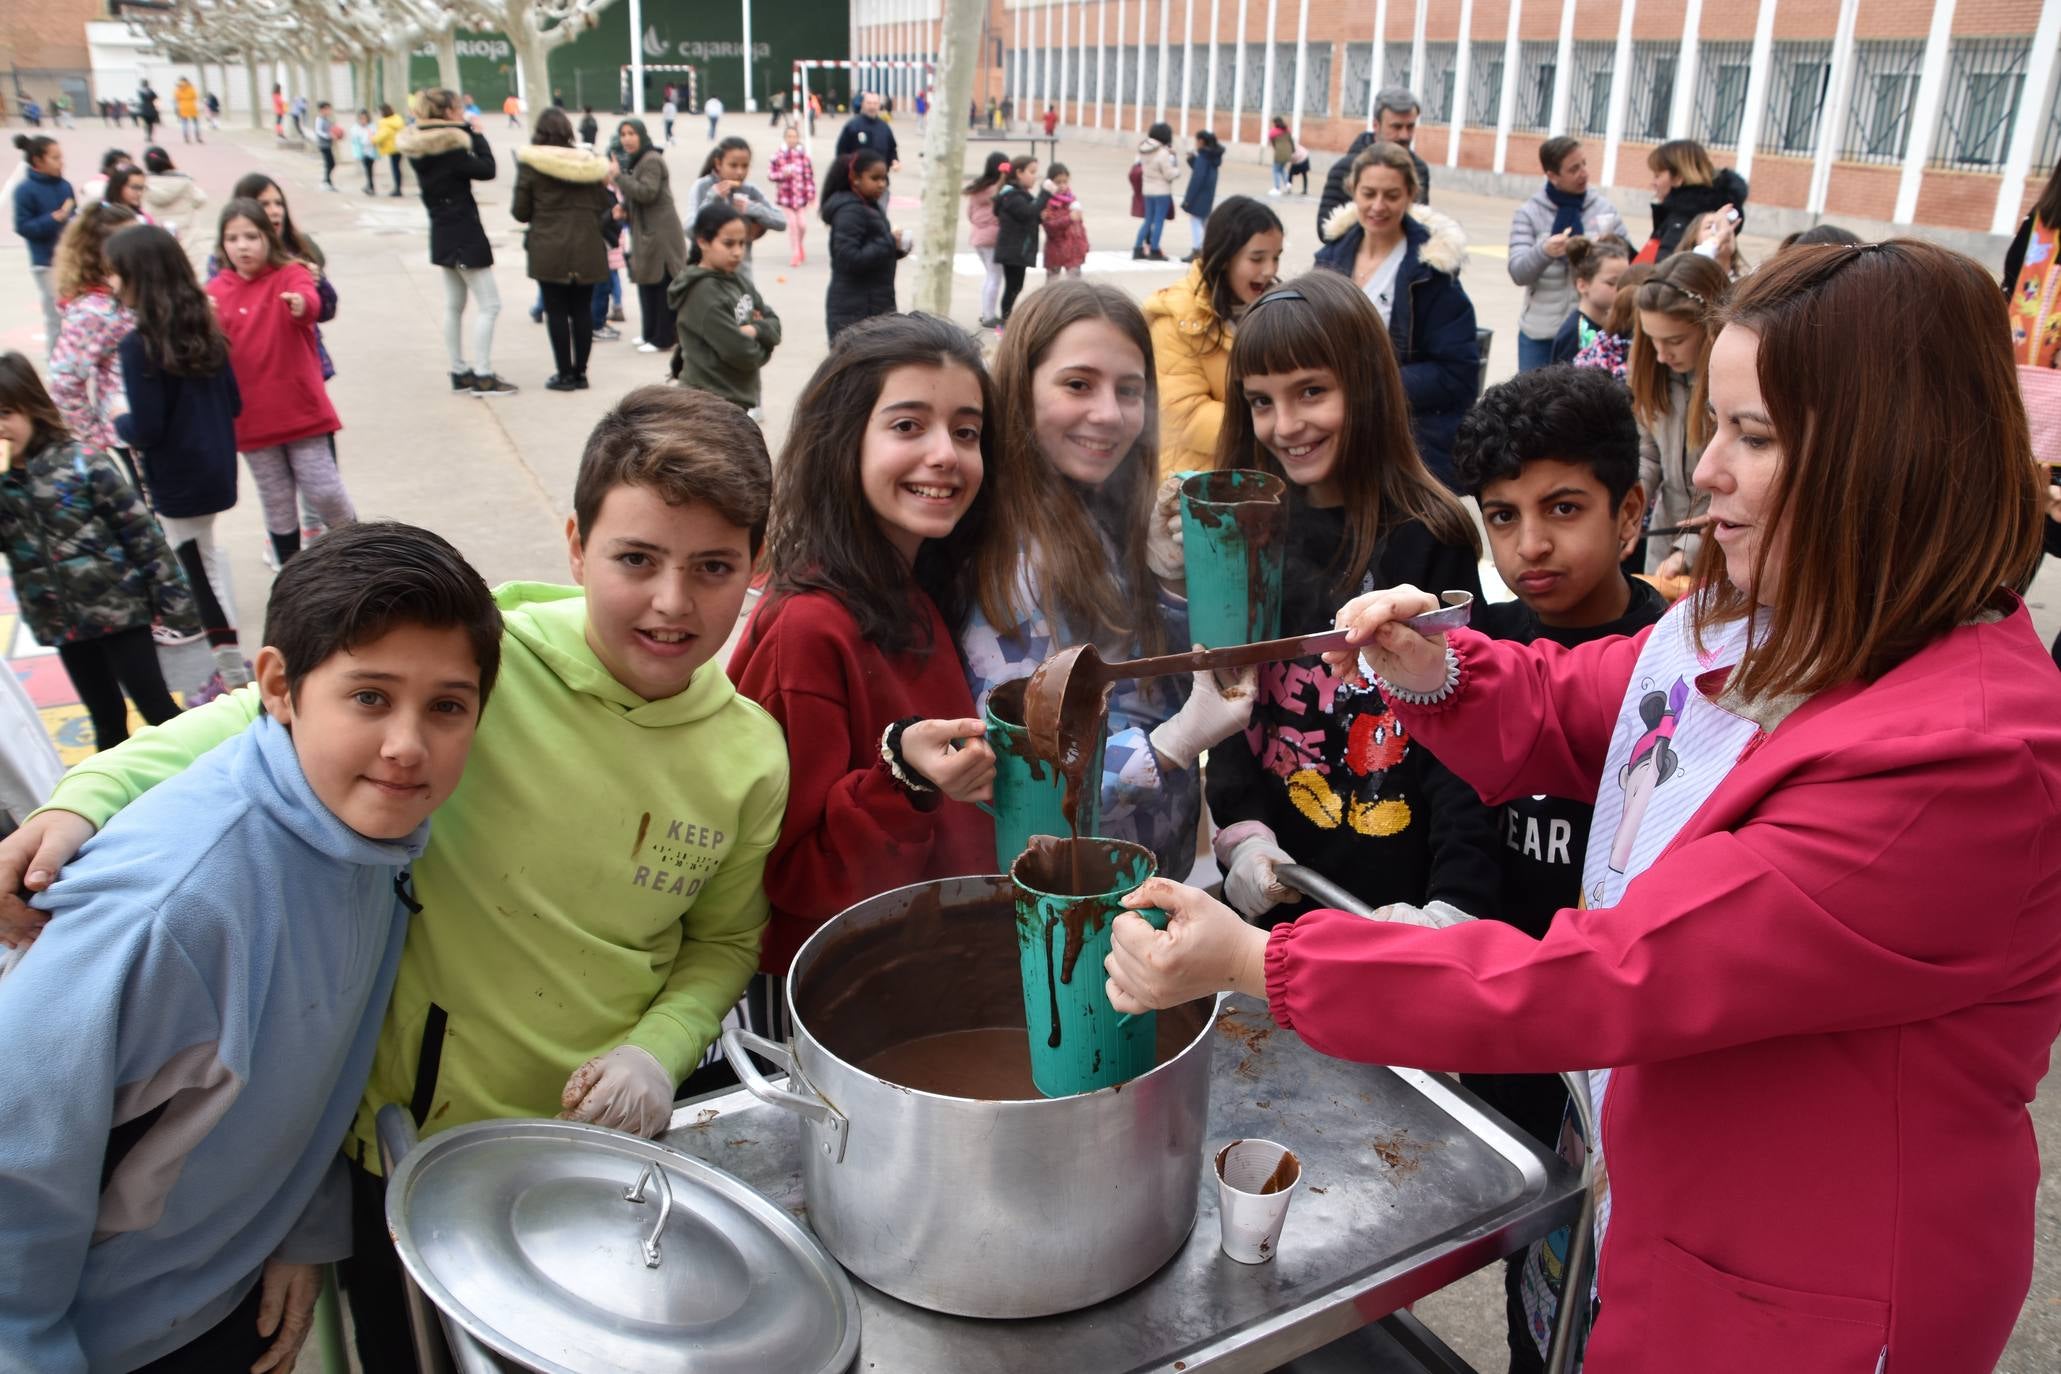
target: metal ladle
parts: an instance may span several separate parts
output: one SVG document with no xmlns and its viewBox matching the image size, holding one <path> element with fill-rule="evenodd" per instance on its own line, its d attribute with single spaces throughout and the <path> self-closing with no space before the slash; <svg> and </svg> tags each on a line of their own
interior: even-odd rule
<svg viewBox="0 0 2061 1374">
<path fill-rule="evenodd" d="M 1034 752 L 1063 765 L 1062 741 L 1070 737 L 1077 743 L 1095 734 L 1093 724 L 1105 714 L 1107 693 L 1115 681 L 1238 668 L 1339 651 L 1349 647 L 1346 629 L 1131 660 L 1104 661 L 1093 644 L 1070 647 L 1050 656 L 1031 674 L 1024 694 L 1024 725 Z M 1441 593 L 1442 607 L 1398 622 L 1427 637 L 1469 624 L 1474 596 L 1463 590 Z"/>
</svg>

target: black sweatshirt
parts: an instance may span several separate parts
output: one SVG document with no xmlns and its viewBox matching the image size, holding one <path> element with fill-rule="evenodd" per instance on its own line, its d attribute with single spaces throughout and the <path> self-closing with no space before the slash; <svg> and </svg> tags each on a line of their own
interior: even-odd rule
<svg viewBox="0 0 2061 1374">
<path fill-rule="evenodd" d="M 1498 891 L 1495 815 L 1469 787 L 1408 737 L 1375 688 L 1342 683 L 1316 657 L 1259 669 L 1259 695 L 1249 727 L 1211 750 L 1206 776 L 1208 801 L 1218 828 L 1256 819 L 1270 827 L 1287 853 L 1375 906 L 1443 900 L 1470 914 L 1487 912 Z M 1408 583 L 1430 591 L 1465 590 L 1479 596 L 1478 562 L 1472 549 L 1441 545 L 1415 520 L 1384 535 L 1370 571 L 1357 579 L 1345 596 L 1332 591 L 1328 565 L 1345 538 L 1342 509 L 1314 509 L 1299 503 L 1291 507 L 1285 564 L 1282 635 L 1328 631 L 1338 606 L 1358 592 Z M 1269 919 L 1284 919 L 1305 908 L 1277 908 Z"/>
</svg>

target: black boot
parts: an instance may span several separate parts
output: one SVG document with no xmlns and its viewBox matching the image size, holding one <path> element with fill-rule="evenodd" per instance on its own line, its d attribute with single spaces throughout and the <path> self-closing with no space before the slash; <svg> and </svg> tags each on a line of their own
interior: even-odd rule
<svg viewBox="0 0 2061 1374">
<path fill-rule="evenodd" d="M 475 389 L 475 374 L 468 370 L 450 372 L 451 388 L 454 393 L 469 393 Z"/>
<path fill-rule="evenodd" d="M 282 565 L 298 552 L 301 546 L 301 532 L 296 529 L 286 534 L 268 533 L 275 556 Z"/>
</svg>

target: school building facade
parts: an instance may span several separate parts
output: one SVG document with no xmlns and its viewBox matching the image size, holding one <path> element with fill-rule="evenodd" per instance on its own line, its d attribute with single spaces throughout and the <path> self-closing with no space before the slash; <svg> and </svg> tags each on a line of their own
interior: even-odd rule
<svg viewBox="0 0 2061 1374">
<path fill-rule="evenodd" d="M 2008 0 L 1433 0 L 992 0 L 982 47 L 1019 122 L 1053 107 L 1074 134 L 1131 135 L 1164 118 L 1183 136 L 1209 126 L 1229 143 L 1254 145 L 1277 112 L 1312 151 L 1341 151 L 1369 124 L 1376 91 L 1407 86 L 1422 103 L 1416 150 L 1448 184 L 1515 190 L 1497 177 L 1536 181 L 1538 144 L 1563 132 L 1592 144 L 1591 164 L 1604 186 L 1645 187 L 1647 151 L 1667 138 L 1695 138 L 1751 181 L 1751 207 L 1785 211 L 1788 223 L 1820 217 L 2010 234 L 2061 154 L 2061 101 L 2056 101 L 2061 2 Z M 935 58 L 941 0 L 851 0 L 855 60 Z M 884 70 L 868 84 L 912 94 L 918 71 Z"/>
</svg>

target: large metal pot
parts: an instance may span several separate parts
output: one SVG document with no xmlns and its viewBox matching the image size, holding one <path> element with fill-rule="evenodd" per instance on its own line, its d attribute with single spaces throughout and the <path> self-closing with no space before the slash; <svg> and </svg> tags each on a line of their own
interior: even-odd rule
<svg viewBox="0 0 2061 1374">
<path fill-rule="evenodd" d="M 752 1094 L 804 1117 L 804 1178 L 809 1222 L 825 1246 L 849 1271 L 887 1293 L 924 1308 L 967 1316 L 1016 1319 L 1073 1310 L 1111 1297 L 1149 1277 L 1181 1248 L 1195 1219 L 1209 1094 L 1211 1003 L 1206 999 L 1160 1014 L 1161 1063 L 1129 1083 L 1067 1098 L 997 1101 L 914 1090 L 857 1067 L 896 1045 L 939 1033 L 1025 1025 L 1009 880 L 991 875 L 912 885 L 861 902 L 833 919 L 802 946 L 787 977 L 794 1038 L 785 1048 L 735 1028 L 724 1035 L 727 1056 Z M 743 1052 L 747 1046 L 788 1069 L 787 1088 L 771 1086 Z"/>
</svg>

